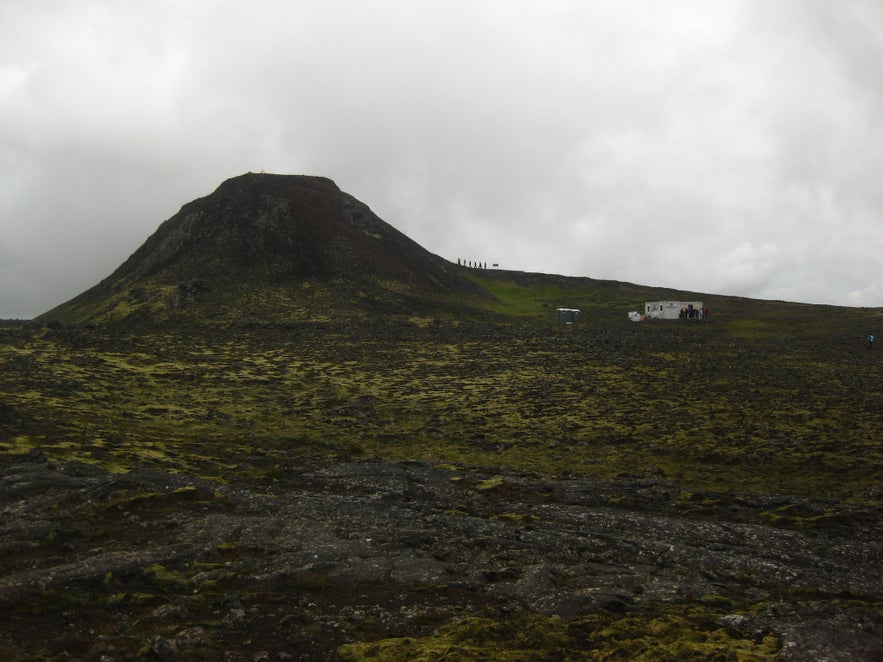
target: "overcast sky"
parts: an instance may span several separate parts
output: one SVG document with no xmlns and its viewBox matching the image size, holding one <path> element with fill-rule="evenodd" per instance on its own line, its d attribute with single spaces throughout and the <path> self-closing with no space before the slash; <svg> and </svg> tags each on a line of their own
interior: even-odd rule
<svg viewBox="0 0 883 662">
<path fill-rule="evenodd" d="M 110 273 L 186 202 L 211 193 L 222 180 L 250 171 L 323 175 L 370 206 L 382 218 L 441 257 L 488 261 L 504 268 L 612 279 L 705 292 L 855 306 L 883 306 L 883 3 L 878 0 L 294 0 L 231 2 L 224 0 L 0 0 L 0 317 L 32 317 L 76 295 Z"/>
</svg>

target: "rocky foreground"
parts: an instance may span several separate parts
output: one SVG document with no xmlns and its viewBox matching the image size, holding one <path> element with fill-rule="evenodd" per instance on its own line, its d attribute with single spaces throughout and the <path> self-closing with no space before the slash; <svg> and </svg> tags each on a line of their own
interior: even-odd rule
<svg viewBox="0 0 883 662">
<path fill-rule="evenodd" d="M 500 475 L 427 464 L 370 461 L 287 467 L 288 479 L 271 491 L 232 483 L 222 485 L 147 469 L 117 475 L 77 462 L 50 462 L 38 452 L 0 458 L 0 658 L 7 660 L 94 659 L 328 660 L 339 659 L 450 659 L 732 659 L 881 660 L 883 625 L 880 609 L 883 532 L 878 513 L 836 502 L 710 493 L 688 493 L 663 480 L 546 480 L 530 475 Z"/>
</svg>

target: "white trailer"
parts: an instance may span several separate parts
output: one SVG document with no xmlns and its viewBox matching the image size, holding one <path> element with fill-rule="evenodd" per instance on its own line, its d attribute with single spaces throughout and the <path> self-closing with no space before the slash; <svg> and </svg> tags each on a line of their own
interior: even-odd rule
<svg viewBox="0 0 883 662">
<path fill-rule="evenodd" d="M 654 301 L 652 302 L 645 302 L 645 319 L 680 319 L 684 317 L 691 319 L 702 319 L 703 306 L 701 301 Z"/>
</svg>

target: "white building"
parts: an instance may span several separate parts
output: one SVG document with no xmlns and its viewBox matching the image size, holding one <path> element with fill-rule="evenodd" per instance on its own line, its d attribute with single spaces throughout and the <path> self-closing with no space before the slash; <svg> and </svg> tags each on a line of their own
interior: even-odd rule
<svg viewBox="0 0 883 662">
<path fill-rule="evenodd" d="M 645 310 L 644 314 L 646 319 L 678 319 L 685 317 L 692 319 L 701 319 L 703 307 L 702 302 L 698 301 L 656 301 L 652 302 L 645 302 Z"/>
</svg>

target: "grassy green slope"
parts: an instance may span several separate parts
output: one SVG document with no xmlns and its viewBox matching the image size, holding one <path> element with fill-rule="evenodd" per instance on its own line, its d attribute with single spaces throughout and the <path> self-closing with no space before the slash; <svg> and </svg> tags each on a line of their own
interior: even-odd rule
<svg viewBox="0 0 883 662">
<path fill-rule="evenodd" d="M 754 299 L 651 287 L 618 281 L 501 271 L 469 271 L 469 277 L 496 297 L 496 302 L 485 306 L 490 311 L 527 319 L 545 320 L 553 319 L 556 307 L 577 307 L 583 311 L 583 319 L 613 323 L 622 322 L 629 311 L 642 312 L 644 302 L 662 300 L 700 300 L 711 309 L 713 321 L 718 327 L 722 326 L 732 335 L 750 339 L 790 336 L 814 337 L 823 343 L 827 339 L 851 336 L 861 341 L 872 331 L 883 326 L 883 309 L 841 307 Z"/>
</svg>

